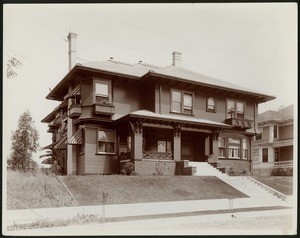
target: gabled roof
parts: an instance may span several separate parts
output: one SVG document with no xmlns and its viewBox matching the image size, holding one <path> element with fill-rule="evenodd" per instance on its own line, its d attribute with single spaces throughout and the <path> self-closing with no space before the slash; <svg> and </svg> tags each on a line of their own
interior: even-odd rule
<svg viewBox="0 0 300 238">
<path fill-rule="evenodd" d="M 260 102 L 263 102 L 275 99 L 275 97 L 271 96 L 252 90 L 216 79 L 179 67 L 172 66 L 160 67 L 140 62 L 136 64 L 130 64 L 123 62 L 111 59 L 107 61 L 97 62 L 91 62 L 76 64 L 72 69 L 56 86 L 46 97 L 48 99 L 57 100 L 61 100 L 65 95 L 69 85 L 73 82 L 72 75 L 78 70 L 85 70 L 89 71 L 102 73 L 110 75 L 116 75 L 125 77 L 133 79 L 142 80 L 146 77 L 150 75 L 154 76 L 167 77 L 178 80 L 184 81 L 190 83 L 195 83 L 207 86 L 226 90 L 230 92 L 239 92 L 257 97 L 258 97 Z"/>
</svg>

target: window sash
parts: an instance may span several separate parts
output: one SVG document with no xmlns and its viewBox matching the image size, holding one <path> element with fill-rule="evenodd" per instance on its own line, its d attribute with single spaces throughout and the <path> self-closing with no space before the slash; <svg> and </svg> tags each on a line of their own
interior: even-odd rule
<svg viewBox="0 0 300 238">
<path fill-rule="evenodd" d="M 276 140 L 278 137 L 278 126 L 276 125 L 274 125 L 273 130 L 273 136 Z"/>
<path fill-rule="evenodd" d="M 186 93 L 181 91 L 175 90 L 171 90 L 171 111 L 173 112 L 187 114 L 192 114 L 193 104 L 193 95 L 190 93 Z"/>
<path fill-rule="evenodd" d="M 212 98 L 208 98 L 207 103 L 207 109 L 211 111 L 215 111 L 215 100 Z"/>
<path fill-rule="evenodd" d="M 267 164 L 268 160 L 268 148 L 262 148 L 262 162 L 266 162 Z"/>
<path fill-rule="evenodd" d="M 97 82 L 95 84 L 95 94 L 98 96 L 108 97 L 109 95 L 109 85 L 107 83 L 103 83 Z"/>
<path fill-rule="evenodd" d="M 116 152 L 116 132 L 112 130 L 99 129 L 98 132 L 97 145 L 97 149 L 98 153 L 105 154 L 115 154 Z"/>
</svg>

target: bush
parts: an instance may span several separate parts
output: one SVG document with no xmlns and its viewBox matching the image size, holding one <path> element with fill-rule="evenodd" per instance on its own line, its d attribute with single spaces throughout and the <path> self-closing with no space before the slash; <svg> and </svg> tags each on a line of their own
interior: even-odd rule
<svg viewBox="0 0 300 238">
<path fill-rule="evenodd" d="M 121 170 L 121 173 L 124 175 L 136 175 L 136 174 L 134 170 L 134 165 L 133 163 L 128 161 L 129 162 L 126 162 Z"/>
<path fill-rule="evenodd" d="M 293 176 L 293 168 L 291 167 L 287 168 L 273 168 L 271 172 L 271 176 Z"/>
</svg>

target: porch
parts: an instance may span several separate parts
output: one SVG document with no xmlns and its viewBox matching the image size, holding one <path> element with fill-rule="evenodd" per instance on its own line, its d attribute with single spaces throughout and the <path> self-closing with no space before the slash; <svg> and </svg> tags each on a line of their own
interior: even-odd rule
<svg viewBox="0 0 300 238">
<path fill-rule="evenodd" d="M 122 147 L 122 152 L 129 151 L 135 167 L 135 171 L 139 174 L 164 174 L 169 175 L 182 174 L 193 174 L 192 168 L 188 165 L 188 161 L 206 162 L 209 157 L 212 161 L 218 161 L 218 137 L 219 133 L 223 127 L 230 127 L 222 123 L 192 118 L 188 118 L 183 116 L 163 115 L 143 110 L 130 114 L 118 121 L 119 129 L 124 134 L 124 125 L 130 126 L 127 132 L 127 146 L 124 147 L 125 141 L 123 134 L 121 141 L 123 141 Z"/>
</svg>

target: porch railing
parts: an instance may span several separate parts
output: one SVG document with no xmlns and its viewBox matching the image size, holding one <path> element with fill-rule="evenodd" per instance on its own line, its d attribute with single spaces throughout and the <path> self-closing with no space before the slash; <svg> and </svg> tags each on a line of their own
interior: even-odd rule
<svg viewBox="0 0 300 238">
<path fill-rule="evenodd" d="M 173 154 L 171 153 L 154 152 L 152 152 L 144 151 L 143 154 L 143 158 L 146 159 L 164 160 L 172 160 L 173 158 Z"/>
<path fill-rule="evenodd" d="M 269 162 L 253 162 L 253 169 L 260 169 L 277 168 L 282 168 L 293 167 L 293 160 L 290 160 L 288 161 Z"/>
</svg>

